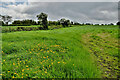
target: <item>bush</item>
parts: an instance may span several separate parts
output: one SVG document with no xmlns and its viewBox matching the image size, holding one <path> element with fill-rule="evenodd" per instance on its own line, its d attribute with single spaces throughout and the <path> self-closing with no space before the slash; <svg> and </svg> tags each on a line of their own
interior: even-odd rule
<svg viewBox="0 0 120 80">
<path fill-rule="evenodd" d="M 43 27 L 20 27 L 14 28 L 10 27 L 8 28 L 2 28 L 2 33 L 10 32 L 21 31 L 31 31 L 34 30 L 32 31 L 39 30 L 43 30 Z"/>
<path fill-rule="evenodd" d="M 117 25 L 120 25 L 120 22 L 117 22 Z"/>
</svg>

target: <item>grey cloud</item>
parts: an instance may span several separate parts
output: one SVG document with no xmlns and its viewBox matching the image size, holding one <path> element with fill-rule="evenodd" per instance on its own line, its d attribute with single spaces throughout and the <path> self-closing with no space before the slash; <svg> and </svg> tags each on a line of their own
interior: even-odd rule
<svg viewBox="0 0 120 80">
<path fill-rule="evenodd" d="M 118 13 L 117 9 L 118 5 L 117 2 L 31 2 L 27 5 L 29 6 L 25 6 L 23 9 L 19 8 L 22 10 L 17 9 L 18 7 L 17 8 L 13 8 L 13 10 L 22 14 L 26 14 L 30 15 L 25 17 L 27 18 L 31 18 L 36 19 L 36 15 L 42 12 L 43 12 L 47 13 L 49 17 L 48 16 L 49 20 L 57 20 L 63 17 L 70 19 L 73 21 L 84 22 L 99 22 L 97 23 L 102 22 L 106 23 L 113 22 L 117 22 Z"/>
</svg>

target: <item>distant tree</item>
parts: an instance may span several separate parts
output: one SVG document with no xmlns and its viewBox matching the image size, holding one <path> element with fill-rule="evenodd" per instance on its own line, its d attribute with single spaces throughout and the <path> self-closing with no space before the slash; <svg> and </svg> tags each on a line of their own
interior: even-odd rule
<svg viewBox="0 0 120 80">
<path fill-rule="evenodd" d="M 56 21 L 52 21 L 52 23 L 50 24 L 54 25 L 58 25 L 58 22 Z"/>
<path fill-rule="evenodd" d="M 59 21 L 58 19 L 57 24 L 60 25 L 60 20 Z"/>
<path fill-rule="evenodd" d="M 32 21 L 32 25 L 37 25 L 37 22 L 33 20 Z"/>
<path fill-rule="evenodd" d="M 48 22 L 49 27 L 52 23 L 52 21 L 48 21 Z"/>
<path fill-rule="evenodd" d="M 0 15 L 0 27 L 2 24 L 2 15 Z"/>
<path fill-rule="evenodd" d="M 4 26 L 4 22 L 2 21 L 0 21 L 0 26 Z"/>
<path fill-rule="evenodd" d="M 117 25 L 120 25 L 120 22 L 117 22 Z"/>
<path fill-rule="evenodd" d="M 48 21 L 48 25 L 50 26 L 51 25 L 58 25 L 58 21 Z"/>
<path fill-rule="evenodd" d="M 38 20 L 43 22 L 42 23 L 44 29 L 48 29 L 48 25 L 47 18 L 48 15 L 44 13 L 40 13 L 42 14 L 37 15 Z"/>
<path fill-rule="evenodd" d="M 0 13 L 0 21 L 2 21 L 2 15 Z"/>
<path fill-rule="evenodd" d="M 60 25 L 61 23 L 63 27 L 66 27 L 67 25 L 67 28 L 70 23 L 70 20 L 65 20 L 67 19 L 63 18 L 60 20 Z"/>
<path fill-rule="evenodd" d="M 65 23 L 66 19 L 62 18 L 60 21 L 60 25 L 61 23 L 63 27 L 65 27 Z"/>
<path fill-rule="evenodd" d="M 100 24 L 96 24 L 94 25 L 98 25 Z"/>
<path fill-rule="evenodd" d="M 100 24 L 103 26 L 105 24 Z"/>
<path fill-rule="evenodd" d="M 23 20 L 19 21 L 21 20 L 16 20 L 12 22 L 12 25 L 17 25 L 15 26 L 19 25 L 23 26 L 36 25 L 37 24 L 36 21 L 27 19 L 28 20 Z"/>
<path fill-rule="evenodd" d="M 7 26 L 9 24 L 7 23 L 12 21 L 12 17 L 7 15 L 3 16 L 2 17 L 3 22 L 4 21 Z"/>
<path fill-rule="evenodd" d="M 84 25 L 84 23 L 80 24 L 83 25 Z"/>
<path fill-rule="evenodd" d="M 86 25 L 92 25 L 90 23 L 86 23 Z"/>
<path fill-rule="evenodd" d="M 79 25 L 81 23 L 75 22 L 74 21 L 74 25 Z"/>
<path fill-rule="evenodd" d="M 12 25 L 22 25 L 22 21 L 18 20 L 16 20 L 12 22 Z"/>
<path fill-rule="evenodd" d="M 110 25 L 115 25 L 112 23 L 110 23 Z"/>
<path fill-rule="evenodd" d="M 74 24 L 72 20 L 71 23 L 72 26 Z"/>
<path fill-rule="evenodd" d="M 65 24 L 68 28 L 69 23 L 70 25 L 70 20 L 67 20 L 66 19 Z"/>
</svg>

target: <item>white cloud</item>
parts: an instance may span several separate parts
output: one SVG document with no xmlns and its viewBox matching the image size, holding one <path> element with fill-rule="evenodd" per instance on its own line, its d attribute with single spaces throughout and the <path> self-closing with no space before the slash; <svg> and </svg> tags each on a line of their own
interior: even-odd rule
<svg viewBox="0 0 120 80">
<path fill-rule="evenodd" d="M 1 2 L 15 2 L 15 0 L 1 0 Z"/>
<path fill-rule="evenodd" d="M 6 6 L 9 8 L 7 9 L 13 10 L 17 12 L 21 12 L 20 13 L 24 12 L 25 9 L 28 8 L 28 4 L 27 6 L 24 2 L 24 4 L 16 5 L 10 5 Z"/>
<path fill-rule="evenodd" d="M 120 0 L 90 0 L 92 1 L 88 0 L 27 0 L 30 2 L 118 2 Z"/>
<path fill-rule="evenodd" d="M 1 2 L 27 2 L 25 1 L 32 2 L 119 2 L 119 0 L 90 0 L 92 1 L 88 0 L 1 0 Z"/>
<path fill-rule="evenodd" d="M 2 12 L 0 12 L 0 14 L 7 15 L 9 15 L 13 17 L 13 19 L 25 19 L 31 17 L 31 15 L 24 13 L 23 12 L 28 6 L 25 4 L 22 5 L 22 4 L 18 5 L 8 5 L 7 8 L 2 8 L 2 10 L 1 8 Z"/>
<path fill-rule="evenodd" d="M 57 20 L 63 17 L 70 19 L 74 21 L 78 21 L 82 23 L 85 22 L 105 23 L 116 22 L 117 22 L 117 16 L 118 18 L 117 13 L 118 15 L 117 7 L 117 3 L 103 3 L 105 2 L 101 3 L 95 2 L 87 3 L 89 2 L 81 3 L 83 2 L 77 3 L 79 2 L 75 3 L 52 3 L 44 2 L 46 3 L 38 2 L 30 2 L 27 4 L 25 3 L 17 5 L 13 4 L 15 5 L 6 5 L 7 8 L 2 8 L 2 12 L 0 12 L 0 14 L 5 14 L 10 15 L 14 18 L 12 19 L 36 19 L 36 15 L 42 12 L 44 12 L 48 14 L 49 21 L 50 20 Z"/>
</svg>

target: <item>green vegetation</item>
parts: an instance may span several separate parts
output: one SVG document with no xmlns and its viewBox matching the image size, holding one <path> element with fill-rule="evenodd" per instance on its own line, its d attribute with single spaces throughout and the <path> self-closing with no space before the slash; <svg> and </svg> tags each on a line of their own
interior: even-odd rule
<svg viewBox="0 0 120 80">
<path fill-rule="evenodd" d="M 109 78 L 117 78 L 119 74 L 119 69 L 118 65 L 119 67 L 118 63 L 119 65 L 118 59 L 120 56 L 118 53 L 118 46 L 119 48 L 118 42 L 117 35 L 114 35 L 118 33 L 118 31 L 116 30 L 112 31 L 114 30 L 109 31 L 111 30 L 107 31 L 109 30 L 105 30 L 105 33 L 103 29 L 102 31 L 104 32 L 94 33 L 96 34 L 92 33 L 88 33 L 84 35 L 83 36 L 82 38 L 86 48 L 88 48 L 90 53 L 91 53 L 91 54 L 96 56 L 96 58 L 94 57 L 97 61 L 95 61 L 99 64 L 97 64 L 99 68 L 102 72 L 102 75 L 105 79 L 106 77 Z"/>
<path fill-rule="evenodd" d="M 47 19 L 48 15 L 44 13 L 40 13 L 42 14 L 37 15 L 38 20 L 41 21 L 41 22 L 45 31 L 46 30 L 48 29 L 48 23 Z"/>
<path fill-rule="evenodd" d="M 0 34 L 0 79 L 2 79 L 2 63 L 1 65 L 2 61 L 2 48 L 1 50 L 2 46 L 2 34 Z M 1 27 L 0 26 L 0 28 L 1 28 Z M 0 31 L 1 31 L 1 30 L 0 29 Z"/>
<path fill-rule="evenodd" d="M 57 29 L 51 30 L 28 31 L 22 31 L 7 33 L 3 33 L 2 36 L 2 74 L 3 78 L 99 78 L 103 77 L 112 78 L 110 77 L 115 78 L 119 76 L 118 71 L 118 56 L 119 58 L 118 49 L 118 43 L 117 45 L 118 37 L 118 26 L 77 26 L 76 24 L 76 26 Z M 105 73 L 108 72 L 108 74 Z"/>
<path fill-rule="evenodd" d="M 41 26 L 37 25 L 33 25 L 29 26 L 2 26 L 2 33 L 12 32 L 21 31 L 32 31 L 41 30 L 45 29 Z M 53 25 L 52 26 L 48 26 L 48 29 L 50 30 L 62 28 L 64 27 L 61 25 L 56 25 L 58 26 Z"/>
</svg>

